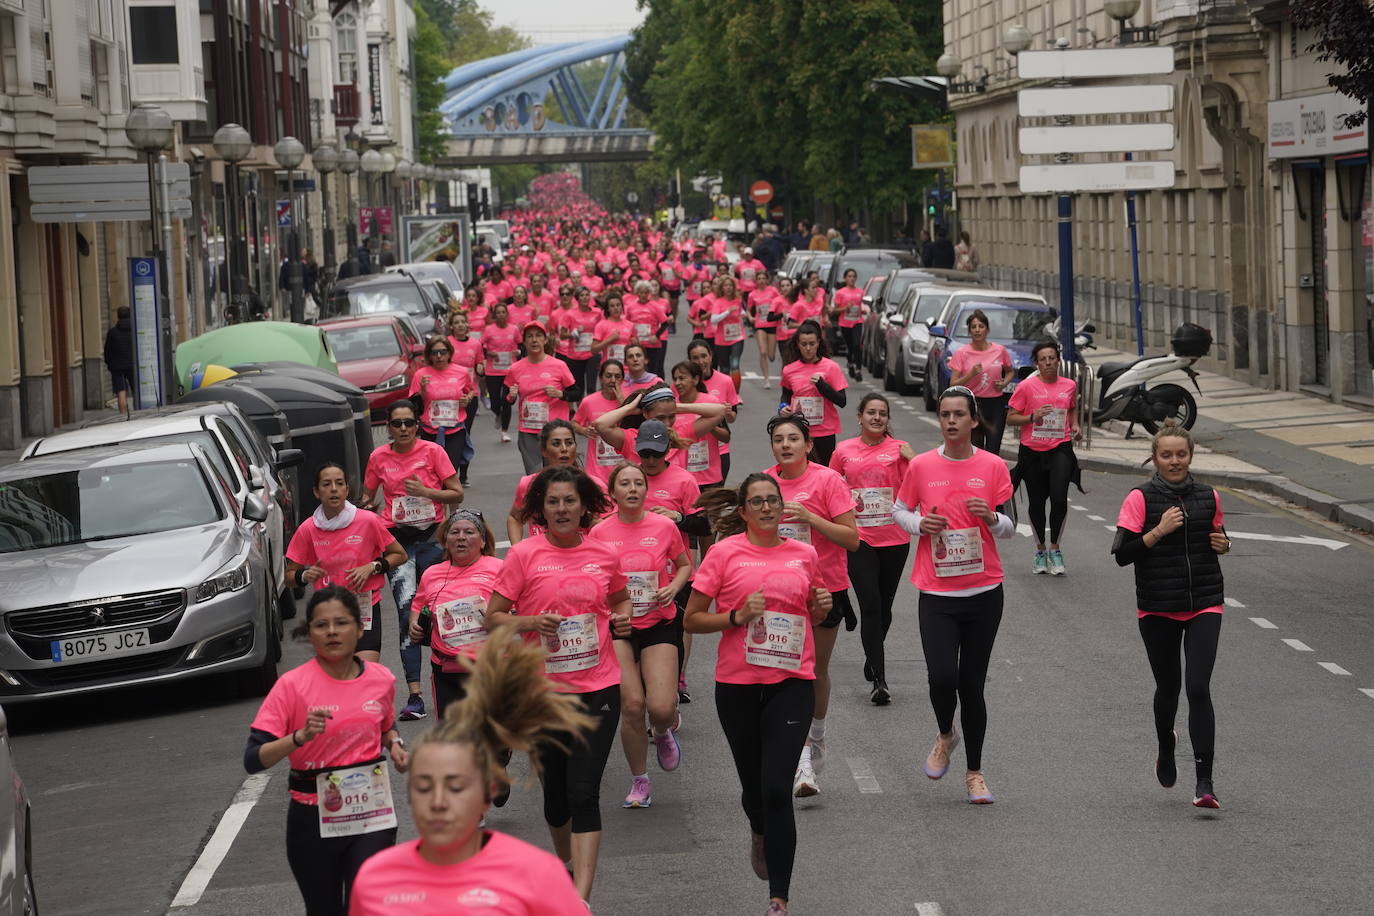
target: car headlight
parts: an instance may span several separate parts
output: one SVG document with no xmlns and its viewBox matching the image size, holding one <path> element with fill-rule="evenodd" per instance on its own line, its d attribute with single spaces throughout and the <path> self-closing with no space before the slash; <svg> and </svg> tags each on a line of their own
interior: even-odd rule
<svg viewBox="0 0 1374 916">
<path fill-rule="evenodd" d="M 220 594 L 232 592 L 244 589 L 249 585 L 251 580 L 248 562 L 246 558 L 242 563 L 230 570 L 202 583 L 196 587 L 194 594 L 194 601 L 199 602 L 207 601 Z"/>
<path fill-rule="evenodd" d="M 379 392 L 390 391 L 408 386 L 405 374 L 399 374 L 385 380 L 377 385 L 373 390 Z"/>
<path fill-rule="evenodd" d="M 924 355 L 930 350 L 930 342 L 928 338 L 912 338 L 908 337 L 907 344 L 909 353 L 914 356 Z"/>
</svg>

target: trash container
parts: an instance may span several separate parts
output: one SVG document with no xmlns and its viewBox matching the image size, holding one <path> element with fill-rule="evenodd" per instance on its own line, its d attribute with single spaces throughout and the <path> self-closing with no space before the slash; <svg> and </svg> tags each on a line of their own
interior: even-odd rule
<svg viewBox="0 0 1374 916">
<path fill-rule="evenodd" d="M 354 430 L 360 460 L 365 470 L 368 458 L 376 446 L 373 437 L 369 402 L 361 388 L 337 375 L 321 368 L 290 362 L 270 361 L 268 362 L 240 364 L 232 368 L 238 373 L 271 372 L 305 379 L 346 396 L 353 411 Z"/>
<path fill-rule="evenodd" d="M 335 461 L 343 466 L 350 485 L 350 498 L 356 502 L 361 492 L 363 471 L 353 431 L 352 409 L 343 395 L 304 379 L 273 373 L 253 372 L 219 383 L 215 386 L 247 387 L 269 397 L 281 408 L 289 424 L 292 446 L 304 452 L 300 480 L 302 484 L 299 494 L 299 518 L 307 518 L 319 504 L 313 493 L 313 479 L 316 469 L 326 461 Z"/>
</svg>

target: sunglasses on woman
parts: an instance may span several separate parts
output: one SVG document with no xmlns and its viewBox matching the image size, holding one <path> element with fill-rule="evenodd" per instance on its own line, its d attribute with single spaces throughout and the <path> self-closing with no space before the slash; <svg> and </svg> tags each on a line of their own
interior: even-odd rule
<svg viewBox="0 0 1374 916">
<path fill-rule="evenodd" d="M 413 418 L 404 418 L 402 419 L 393 419 L 389 421 L 389 427 L 398 429 L 415 427 L 417 424 L 417 420 Z"/>
</svg>

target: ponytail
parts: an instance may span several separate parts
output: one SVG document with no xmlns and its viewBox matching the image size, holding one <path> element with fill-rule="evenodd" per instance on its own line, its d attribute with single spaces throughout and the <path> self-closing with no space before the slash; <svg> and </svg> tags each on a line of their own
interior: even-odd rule
<svg viewBox="0 0 1374 916">
<path fill-rule="evenodd" d="M 759 482 L 766 482 L 772 485 L 781 498 L 781 489 L 776 479 L 770 475 L 762 472 L 756 472 L 747 476 L 736 489 L 717 487 L 709 489 L 702 493 L 695 502 L 695 506 L 705 510 L 706 516 L 717 536 L 724 537 L 742 533 L 746 528 L 745 521 L 738 511 L 744 504 L 750 485 Z"/>
</svg>

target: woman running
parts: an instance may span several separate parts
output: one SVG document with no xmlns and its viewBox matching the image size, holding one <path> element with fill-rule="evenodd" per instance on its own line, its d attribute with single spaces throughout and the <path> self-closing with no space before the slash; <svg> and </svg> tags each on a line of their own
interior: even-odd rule
<svg viewBox="0 0 1374 916">
<path fill-rule="evenodd" d="M 791 311 L 795 307 L 800 287 L 790 278 L 780 277 L 776 283 L 777 293 L 774 305 L 774 313 L 778 314 L 777 338 L 780 351 L 786 359 L 787 343 L 793 337 L 800 322 L 792 322 Z"/>
<path fill-rule="evenodd" d="M 426 716 L 420 683 L 421 647 L 410 642 L 408 625 L 411 602 L 423 573 L 440 558 L 441 548 L 433 539 L 438 525 L 444 519 L 446 506 L 457 507 L 465 497 L 457 473 L 444 450 L 434 443 L 416 439 L 417 421 L 413 405 L 408 401 L 394 403 L 388 411 L 389 444 L 377 448 L 369 458 L 364 479 L 364 507 L 379 507 L 380 517 L 406 552 L 407 561 L 388 573 L 399 619 L 401 655 L 410 696 L 399 717 L 406 722 Z"/>
<path fill-rule="evenodd" d="M 446 337 L 434 336 L 427 341 L 424 352 L 426 364 L 413 375 L 408 394 L 419 410 L 421 437 L 442 447 L 455 468 L 466 468 L 465 456 L 467 436 L 466 419 L 469 405 L 477 394 L 468 369 L 452 362 L 453 348 Z"/>
<path fill-rule="evenodd" d="M 967 761 L 966 790 L 970 804 L 991 804 L 994 800 L 982 771 L 982 752 L 987 723 L 984 684 L 1003 609 L 1002 567 L 994 539 L 1014 536 L 1015 524 L 996 509 L 1012 497 L 1011 480 L 1003 460 L 972 445 L 971 434 L 978 421 L 976 400 L 968 388 L 946 389 L 937 404 L 943 442 L 937 449 L 917 455 L 911 462 L 898 494 L 893 516 L 904 530 L 919 537 L 910 581 L 919 589 L 918 616 L 931 700 L 939 732 L 923 769 L 928 778 L 939 779 L 946 773 L 960 738 L 954 724 L 955 709 L 961 707 Z"/>
<path fill-rule="evenodd" d="M 559 326 L 560 337 L 568 342 L 567 360 L 574 379 L 583 391 L 592 390 L 596 384 L 596 363 L 593 350 L 595 329 L 603 319 L 602 312 L 593 308 L 592 296 L 589 290 L 579 289 L 576 296 L 576 305 L 563 314 Z"/>
<path fill-rule="evenodd" d="M 663 380 L 657 375 L 648 369 L 648 358 L 647 351 L 643 345 L 638 343 L 633 343 L 625 347 L 625 378 L 623 387 L 626 394 L 630 394 L 657 384 L 661 384 Z"/>
<path fill-rule="evenodd" d="M 522 329 L 531 322 L 536 320 L 535 308 L 528 302 L 528 288 L 521 286 L 515 286 L 513 291 L 508 309 L 511 323 Z"/>
<path fill-rule="evenodd" d="M 682 754 L 673 728 L 677 711 L 676 685 L 682 636 L 681 621 L 675 601 L 691 576 L 691 565 L 686 542 L 674 523 L 660 514 L 645 511 L 649 477 L 636 465 L 623 462 L 612 471 L 608 488 L 618 510 L 591 530 L 588 538 L 608 544 L 619 557 L 619 569 L 629 585 L 633 630 L 628 638 L 614 640 L 621 671 L 621 740 L 633 782 L 622 806 L 629 808 L 650 807 L 653 790 L 647 772 L 648 734 L 645 729 L 646 711 L 660 768 L 667 773 L 678 768 Z"/>
<path fill-rule="evenodd" d="M 725 413 L 725 405 L 699 398 L 691 403 L 678 403 L 674 389 L 660 382 L 651 387 L 629 394 L 621 405 L 595 419 L 593 426 L 608 444 L 616 449 L 629 461 L 636 455 L 636 424 L 627 426 L 626 421 L 637 415 L 641 423 L 646 420 L 658 420 L 668 426 L 670 443 L 677 453 L 670 454 L 669 461 L 685 468 L 687 463 L 680 453 L 685 453 L 692 442 L 710 435 Z M 688 427 L 682 415 L 694 416 Z"/>
<path fill-rule="evenodd" d="M 814 709 L 817 654 L 813 629 L 831 614 L 831 594 L 824 584 L 816 549 L 796 539 L 781 536 L 778 528 L 786 510 L 777 481 L 765 473 L 750 474 L 735 491 L 721 488 L 701 497 L 721 536 L 697 571 L 683 624 L 688 632 L 721 634 L 715 671 L 717 712 L 742 786 L 741 801 L 751 829 L 750 861 L 756 875 L 769 884 L 768 916 L 786 914 L 797 839 L 790 780 L 803 748 Z"/>
<path fill-rule="evenodd" d="M 675 455 L 674 460 L 694 475 L 703 490 L 723 484 L 724 476 L 720 446 L 730 441 L 731 431 L 729 426 L 719 420 L 701 435 L 696 435 L 697 418 L 685 411 L 679 411 L 674 422 L 674 428 L 687 447 Z M 682 360 L 672 368 L 673 387 L 679 408 L 700 403 L 718 403 L 717 399 L 704 391 L 700 366 L 689 360 Z M 721 420 L 725 415 L 726 411 L 722 411 Z"/>
<path fill-rule="evenodd" d="M 407 561 L 406 552 L 376 513 L 358 510 L 348 499 L 349 486 L 342 466 L 330 460 L 317 469 L 313 491 L 319 505 L 311 517 L 298 526 L 286 551 L 288 580 L 299 586 L 309 583 L 319 588 L 335 584 L 354 592 L 359 602 L 363 631 L 357 645 L 357 655 L 365 661 L 379 662 L 382 643 L 381 589 L 385 583 L 384 575 Z"/>
<path fill-rule="evenodd" d="M 846 346 L 846 355 L 849 376 L 856 381 L 862 381 L 862 373 L 861 334 L 864 318 L 863 291 L 857 286 L 858 272 L 853 268 L 847 268 L 842 275 L 842 286 L 836 290 L 833 296 L 833 311 L 837 317 L 837 322 Z"/>
<path fill-rule="evenodd" d="M 798 797 L 812 797 L 819 792 L 817 777 L 824 764 L 825 726 L 831 683 L 828 667 L 842 621 L 851 631 L 858 624 L 847 591 L 849 585 L 847 551 L 856 551 L 860 542 L 855 520 L 854 501 L 844 480 L 838 473 L 808 457 L 815 447 L 808 424 L 802 415 L 772 417 L 766 426 L 776 464 L 765 472 L 776 478 L 785 501 L 778 534 L 812 545 L 820 561 L 820 579 L 830 593 L 832 606 L 828 617 L 816 625 L 815 710 L 794 779 L 794 794 Z"/>
<path fill-rule="evenodd" d="M 408 761 L 407 749 L 396 728 L 393 710 L 396 677 L 383 665 L 358 658 L 355 651 L 363 632 L 360 608 L 352 591 L 331 585 L 313 592 L 295 636 L 308 638 L 315 656 L 279 677 L 252 721 L 243 764 L 250 774 L 266 770 L 290 757 L 286 857 L 303 899 L 307 916 L 342 916 L 347 912 L 352 881 L 366 858 L 395 844 L 397 825 L 384 749 L 399 772 L 405 772 Z"/>
<path fill-rule="evenodd" d="M 839 443 L 829 465 L 845 479 L 852 497 L 860 543 L 857 550 L 847 555 L 849 575 L 859 607 L 860 635 L 865 657 L 864 673 L 871 686 L 870 699 L 874 705 L 887 705 L 891 698 L 885 675 L 885 639 L 892 622 L 892 608 L 909 553 L 910 535 L 897 525 L 893 516 L 894 500 L 915 452 L 907 442 L 892 437 L 890 426 L 890 406 L 886 396 L 870 392 L 861 399 L 858 408 L 860 436 Z"/>
<path fill-rule="evenodd" d="M 499 759 L 506 746 L 529 753 L 536 772 L 541 749 L 562 737 L 575 742 L 593 723 L 572 696 L 553 692 L 543 673 L 543 649 L 521 641 L 508 627 L 492 634 L 472 670 L 469 696 L 416 742 L 408 763 L 408 797 L 419 838 L 377 853 L 364 863 L 353 885 L 349 916 L 436 916 L 469 910 L 523 916 L 586 916 L 587 909 L 562 863 L 548 852 L 508 835 L 481 828 L 491 805 L 509 788 L 509 779 Z"/>
<path fill-rule="evenodd" d="M 528 640 L 546 647 L 545 671 L 556 691 L 576 695 L 584 711 L 596 720 L 580 744 L 542 747 L 539 757 L 543 772 L 544 812 L 558 857 L 571 865 L 579 895 L 589 901 L 596 872 L 601 836 L 599 789 L 620 714 L 620 668 L 611 633 L 623 637 L 631 635 L 630 600 L 625 577 L 620 574 L 618 557 L 608 545 L 587 538 L 582 532 L 611 507 L 608 499 L 594 480 L 575 468 L 547 468 L 535 478 L 527 492 L 521 519 L 540 524 L 546 531 L 510 547 L 488 607 L 488 628 L 511 622 Z"/>
<path fill-rule="evenodd" d="M 538 436 L 542 462 L 541 470 L 550 467 L 565 467 L 576 468 L 578 463 L 575 427 L 571 421 L 555 420 L 547 423 Z M 508 540 L 512 544 L 543 532 L 537 525 L 531 525 L 527 535 L 521 518 L 527 489 L 539 471 L 521 477 L 517 483 L 514 499 L 506 521 Z"/>
<path fill-rule="evenodd" d="M 569 404 L 581 397 L 580 387 L 566 363 L 547 354 L 545 347 L 548 337 L 547 329 L 537 321 L 524 325 L 522 334 L 527 355 L 511 366 L 506 376 L 507 400 L 519 399 L 519 449 L 526 475 L 541 468 L 539 437 L 546 423 L 556 419 L 566 420 L 570 417 Z"/>
<path fill-rule="evenodd" d="M 598 390 L 584 397 L 579 404 L 572 421 L 577 434 L 588 438 L 587 451 L 583 466 L 587 473 L 604 482 L 608 480 L 611 472 L 623 459 L 619 450 L 608 443 L 597 431 L 593 425 L 596 419 L 619 406 L 625 397 L 621 388 L 624 377 L 623 364 L 617 360 L 609 360 L 601 364 L 597 378 Z"/>
<path fill-rule="evenodd" d="M 469 400 L 464 419 L 466 433 L 465 445 L 458 468 L 461 483 L 467 487 L 469 466 L 475 454 L 473 430 L 473 423 L 478 411 L 479 403 L 487 397 L 484 382 L 483 351 L 479 337 L 470 336 L 469 316 L 461 311 L 456 311 L 450 315 L 448 341 L 453 350 L 452 363 L 467 370 L 472 387 L 476 395 Z"/>
<path fill-rule="evenodd" d="M 712 366 L 713 349 L 705 340 L 696 339 L 689 343 L 686 357 L 701 369 L 701 385 L 704 391 L 727 407 L 721 426 L 728 430 L 728 425 L 736 421 L 741 402 L 736 384 L 728 374 L 715 370 Z M 722 482 L 728 479 L 730 467 L 730 443 L 727 437 L 720 442 Z"/>
<path fill-rule="evenodd" d="M 801 324 L 791 345 L 796 358 L 784 366 L 781 375 L 782 400 L 777 411 L 781 415 L 800 415 L 807 421 L 814 446 L 812 461 L 828 466 L 841 426 L 838 409 L 847 405 L 847 381 L 837 364 L 829 358 L 829 348 L 819 325 L 810 319 Z"/>
<path fill-rule="evenodd" d="M 949 359 L 952 386 L 966 386 L 972 390 L 978 403 L 980 422 L 973 439 L 975 446 L 999 456 L 1006 418 L 1008 396 L 1003 392 L 1014 377 L 1013 362 L 1007 350 L 1001 345 L 988 340 L 990 323 L 987 316 L 980 308 L 968 315 L 966 323 L 970 338 L 970 343 L 956 351 Z"/>
<path fill-rule="evenodd" d="M 1151 441 L 1155 476 L 1130 491 L 1121 508 L 1112 552 L 1119 566 L 1134 564 L 1138 625 L 1156 684 L 1153 703 L 1158 749 L 1154 773 L 1165 789 L 1177 782 L 1174 724 L 1180 689 L 1186 686 L 1189 705 L 1189 737 L 1193 746 L 1196 782 L 1192 805 L 1202 808 L 1221 808 L 1213 786 L 1215 722 L 1210 686 L 1225 602 L 1223 577 L 1218 556 L 1231 550 L 1217 491 L 1194 480 L 1189 470 L 1195 449 L 1191 433 L 1170 418 Z"/>
<path fill-rule="evenodd" d="M 470 331 L 480 339 L 488 317 L 488 307 L 484 302 L 480 286 L 476 282 L 465 289 L 462 303 L 458 312 L 467 315 Z"/>
<path fill-rule="evenodd" d="M 604 304 L 605 317 L 597 323 L 593 331 L 594 336 L 592 347 L 594 353 L 599 354 L 603 363 L 608 360 L 623 361 L 626 345 L 634 338 L 634 324 L 624 317 L 624 299 L 618 292 L 608 294 Z"/>
<path fill-rule="evenodd" d="M 778 288 L 770 284 L 768 274 L 765 270 L 760 276 L 757 288 L 748 294 L 747 307 L 755 332 L 756 343 L 758 348 L 759 364 L 765 391 L 771 387 L 771 363 L 776 357 L 778 338 L 778 327 L 781 311 L 777 302 Z"/>
<path fill-rule="evenodd" d="M 664 346 L 659 331 L 672 319 L 663 302 L 653 299 L 653 286 L 645 280 L 635 284 L 634 294 L 625 298 L 625 311 L 627 319 L 633 324 L 635 340 L 645 348 L 650 370 L 661 377 L 665 360 Z"/>
<path fill-rule="evenodd" d="M 509 370 L 519 358 L 520 346 L 520 330 L 510 323 L 508 309 L 505 304 L 496 304 L 490 308 L 490 323 L 485 327 L 482 337 L 482 347 L 486 357 L 484 366 L 487 391 L 496 426 L 500 430 L 502 443 L 509 443 L 511 438 L 508 432 L 511 420 L 512 410 L 506 385 L 506 377 Z"/>
<path fill-rule="evenodd" d="M 715 287 L 715 294 L 711 302 L 709 316 L 714 344 L 714 368 L 729 375 L 737 388 L 740 380 L 740 362 L 745 336 L 743 307 L 734 278 L 728 276 L 719 279 Z"/>
<path fill-rule="evenodd" d="M 1037 545 L 1033 568 L 1035 574 L 1064 575 L 1066 570 L 1060 545 L 1060 536 L 1068 514 L 1068 487 L 1080 474 L 1072 441 L 1080 436 L 1076 414 L 1076 383 L 1059 375 L 1060 351 L 1057 342 L 1046 340 L 1034 346 L 1032 359 L 1038 371 L 1019 384 L 1010 399 L 1006 423 L 1021 428 L 1021 439 L 1013 481 L 1026 483 L 1028 512 Z M 1046 537 L 1046 501 L 1050 505 L 1048 543 Z"/>
</svg>

